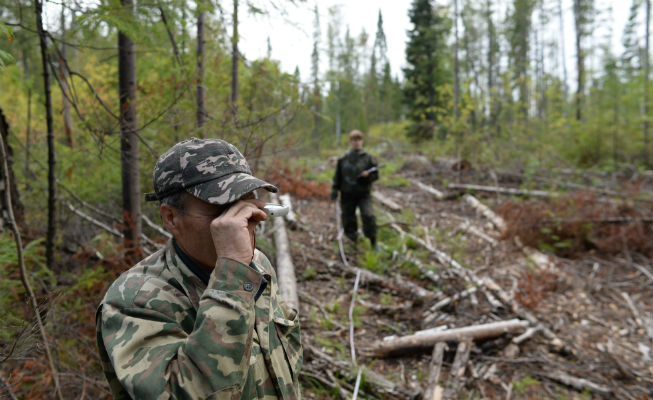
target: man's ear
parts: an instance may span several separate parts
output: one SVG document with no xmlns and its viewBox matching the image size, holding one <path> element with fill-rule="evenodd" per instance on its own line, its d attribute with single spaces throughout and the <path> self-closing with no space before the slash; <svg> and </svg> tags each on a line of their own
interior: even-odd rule
<svg viewBox="0 0 653 400">
<path fill-rule="evenodd" d="M 165 229 L 169 231 L 173 236 L 177 236 L 179 229 L 178 222 L 179 224 L 179 214 L 177 210 L 167 204 L 160 204 L 160 213 L 162 220 L 163 225 Z"/>
</svg>

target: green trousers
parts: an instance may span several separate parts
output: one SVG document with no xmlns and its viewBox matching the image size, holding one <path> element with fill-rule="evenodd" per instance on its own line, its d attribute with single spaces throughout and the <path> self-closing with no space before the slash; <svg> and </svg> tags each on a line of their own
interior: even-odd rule
<svg viewBox="0 0 653 400">
<path fill-rule="evenodd" d="M 357 234 L 358 226 L 355 212 L 357 207 L 360 209 L 363 227 L 363 232 L 366 237 L 370 239 L 372 245 L 375 245 L 377 229 L 376 222 L 372 208 L 372 199 L 370 193 L 357 194 L 341 193 L 341 204 L 342 212 L 341 217 L 345 235 L 355 242 L 357 238 Z"/>
</svg>

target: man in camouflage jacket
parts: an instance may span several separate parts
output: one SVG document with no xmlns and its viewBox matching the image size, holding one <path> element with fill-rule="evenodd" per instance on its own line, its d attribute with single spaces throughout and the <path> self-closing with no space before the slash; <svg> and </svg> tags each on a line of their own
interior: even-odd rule
<svg viewBox="0 0 653 400">
<path fill-rule="evenodd" d="M 97 340 L 104 371 L 115 399 L 300 399 L 298 379 L 302 358 L 297 311 L 286 306 L 279 294 L 276 275 L 267 258 L 255 248 L 254 227 L 268 216 L 262 209 L 264 203 L 254 198 L 253 191 L 260 188 L 276 192 L 277 188 L 252 176 L 247 162 L 234 146 L 220 139 L 191 139 L 177 144 L 159 158 L 154 170 L 154 192 L 145 196 L 149 200 L 159 200 L 163 223 L 173 236 L 166 246 L 125 272 L 110 287 L 96 313 Z"/>
<path fill-rule="evenodd" d="M 333 180 L 331 199 L 336 200 L 339 190 L 341 194 L 341 216 L 345 235 L 356 243 L 358 226 L 355 211 L 359 206 L 363 227 L 363 232 L 370 241 L 373 248 L 376 248 L 376 223 L 372 208 L 371 190 L 373 181 L 378 180 L 378 166 L 376 160 L 363 150 L 363 133 L 355 129 L 349 134 L 350 144 L 350 151 L 338 160 Z"/>
</svg>

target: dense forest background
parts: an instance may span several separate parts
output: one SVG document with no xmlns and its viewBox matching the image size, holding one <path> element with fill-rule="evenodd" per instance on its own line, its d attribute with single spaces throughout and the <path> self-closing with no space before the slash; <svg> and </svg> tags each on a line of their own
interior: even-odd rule
<svg viewBox="0 0 653 400">
<path fill-rule="evenodd" d="M 147 237 L 157 233 L 158 210 L 142 202 L 142 193 L 151 191 L 151 170 L 159 155 L 178 141 L 189 137 L 220 137 L 235 144 L 246 155 L 256 175 L 278 178 L 302 175 L 317 196 L 325 192 L 333 170 L 314 168 L 347 149 L 346 133 L 355 128 L 367 133 L 366 144 L 382 151 L 464 160 L 475 166 L 530 174 L 584 170 L 648 174 L 653 165 L 653 143 L 650 57 L 650 0 L 631 0 L 611 7 L 629 7 L 629 18 L 622 31 L 603 29 L 604 37 L 593 33 L 612 22 L 609 6 L 596 0 L 574 0 L 569 10 L 561 0 L 413 0 L 407 10 L 411 23 L 406 39 L 406 67 L 400 72 L 391 70 L 383 24 L 391 16 L 379 14 L 375 33 L 357 32 L 342 24 L 341 10 L 299 0 L 199 0 L 192 2 L 174 0 L 31 1 L 0 0 L 0 121 L 6 165 L 2 176 L 12 178 L 0 194 L 12 192 L 13 218 L 5 211 L 8 203 L 4 198 L 0 241 L 0 315 L 4 321 L 0 331 L 0 359 L 23 360 L 39 334 L 28 310 L 27 289 L 16 266 L 26 264 L 36 294 L 31 306 L 57 311 L 49 319 L 79 322 L 77 332 L 61 332 L 54 352 L 60 369 L 99 371 L 93 356 L 94 333 L 87 321 L 95 306 L 80 299 L 99 299 L 108 278 L 157 244 Z M 309 76 L 282 71 L 268 44 L 268 57 L 254 59 L 239 51 L 238 20 L 290 7 L 314 8 L 312 66 Z M 14 390 L 37 397 L 53 376 L 32 374 Z M 561 21 L 564 15 L 573 14 L 574 30 L 566 32 Z M 26 368 L 47 369 L 45 364 L 30 359 Z M 564 42 L 574 41 L 575 54 L 565 54 Z M 611 43 L 619 36 L 624 50 L 618 54 Z M 563 60 L 574 58 L 574 68 L 568 70 Z M 45 6 L 51 19 L 42 21 Z M 386 175 L 399 168 L 389 164 Z"/>
</svg>

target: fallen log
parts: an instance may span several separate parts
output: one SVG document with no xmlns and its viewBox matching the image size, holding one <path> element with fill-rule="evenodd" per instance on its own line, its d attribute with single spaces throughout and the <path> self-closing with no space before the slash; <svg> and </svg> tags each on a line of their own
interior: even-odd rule
<svg viewBox="0 0 653 400">
<path fill-rule="evenodd" d="M 422 190 L 431 194 L 434 195 L 437 200 L 441 200 L 445 198 L 445 194 L 440 191 L 415 179 L 410 179 L 409 181 L 413 184 L 415 185 Z"/>
<path fill-rule="evenodd" d="M 482 203 L 472 195 L 467 194 L 463 196 L 463 198 L 467 204 L 468 204 L 479 214 L 483 216 L 489 220 L 493 224 L 497 230 L 501 233 L 506 232 L 507 226 L 504 219 L 495 213 L 488 207 Z"/>
<path fill-rule="evenodd" d="M 466 339 L 473 340 L 499 336 L 508 333 L 522 332 L 529 325 L 528 321 L 517 319 L 495 322 L 479 325 L 470 326 L 461 328 L 455 328 L 442 331 L 424 331 L 421 333 L 388 340 L 377 341 L 371 346 L 371 350 L 378 356 L 386 356 L 398 353 L 432 346 L 437 342 L 450 341 L 460 341 Z"/>
<path fill-rule="evenodd" d="M 494 292 L 504 304 L 508 305 L 516 314 L 527 321 L 543 333 L 545 337 L 551 341 L 551 345 L 558 351 L 563 350 L 569 351 L 569 347 L 560 339 L 546 326 L 541 322 L 532 314 L 523 307 L 512 297 L 507 293 L 495 282 L 490 277 L 485 277 L 483 281 L 484 285 L 490 290 Z"/>
<path fill-rule="evenodd" d="M 472 346 L 471 340 L 464 340 L 459 342 L 453 364 L 450 373 L 451 378 L 448 383 L 443 397 L 447 399 L 452 398 L 457 395 L 461 385 L 466 366 Z"/>
<path fill-rule="evenodd" d="M 284 218 L 273 218 L 275 247 L 276 251 L 277 279 L 280 293 L 287 305 L 295 309 L 299 310 L 299 303 L 296 282 L 295 270 L 290 253 L 290 249 Z M 273 202 L 278 202 L 277 196 L 270 192 L 270 196 Z"/>
<path fill-rule="evenodd" d="M 533 197 L 548 198 L 555 197 L 557 194 L 540 190 L 526 190 L 510 188 L 486 186 L 481 185 L 465 184 L 450 183 L 447 187 L 450 189 L 456 189 L 478 191 L 484 192 L 504 194 L 516 196 L 526 196 Z"/>
<path fill-rule="evenodd" d="M 287 193 L 279 196 L 279 201 L 280 199 L 282 205 L 287 206 L 289 209 L 288 213 L 284 217 L 290 229 L 295 230 L 301 228 L 301 224 L 300 224 L 296 214 L 294 213 L 291 200 L 290 194 Z"/>
<path fill-rule="evenodd" d="M 586 379 L 575 377 L 568 374 L 562 371 L 553 371 L 548 373 L 541 373 L 540 375 L 547 378 L 571 387 L 581 392 L 590 389 L 594 393 L 598 393 L 604 395 L 609 395 L 613 391 L 609 388 L 595 383 Z"/>
<path fill-rule="evenodd" d="M 374 191 L 372 194 L 373 198 L 378 201 L 383 205 L 393 211 L 398 212 L 402 210 L 402 208 L 400 205 L 383 195 L 379 192 Z"/>
<path fill-rule="evenodd" d="M 425 400 L 441 400 L 443 393 L 443 387 L 439 385 L 439 378 L 442 367 L 444 351 L 447 345 L 443 342 L 438 342 L 434 347 L 431 362 L 427 388 L 424 397 Z"/>
<path fill-rule="evenodd" d="M 391 224 L 391 227 L 401 234 L 409 237 L 433 254 L 439 262 L 443 265 L 451 267 L 470 283 L 475 285 L 482 286 L 482 280 L 477 277 L 473 272 L 461 266 L 460 264 L 445 253 L 427 244 L 424 240 L 404 231 L 396 224 Z M 486 297 L 493 307 L 497 308 L 501 306 L 501 303 L 496 300 L 491 294 L 486 292 Z"/>
</svg>

